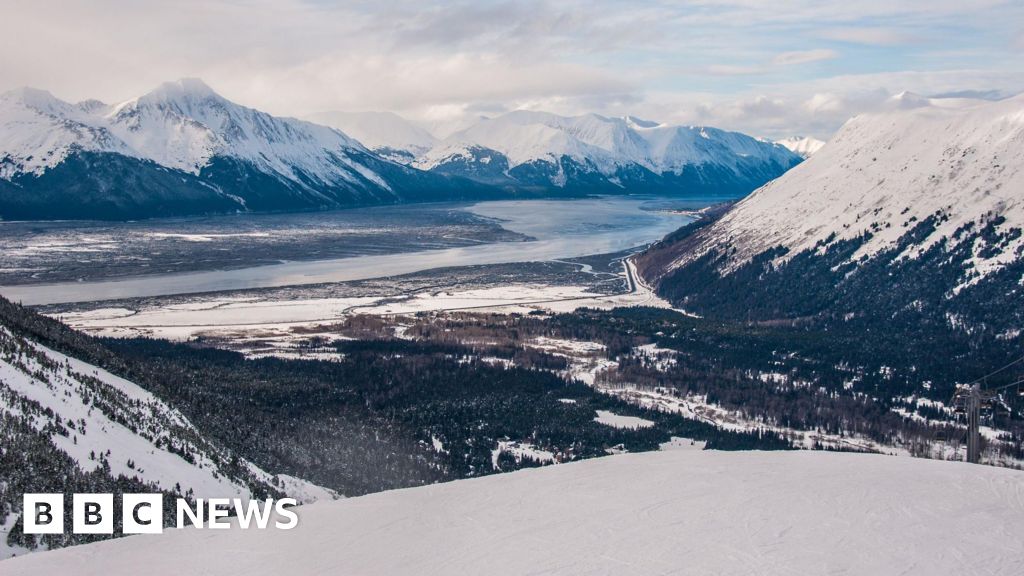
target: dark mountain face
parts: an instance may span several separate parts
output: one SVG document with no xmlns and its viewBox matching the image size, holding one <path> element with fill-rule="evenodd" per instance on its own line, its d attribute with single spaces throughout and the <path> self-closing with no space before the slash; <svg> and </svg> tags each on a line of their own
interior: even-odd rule
<svg viewBox="0 0 1024 576">
<path fill-rule="evenodd" d="M 1019 259 L 965 287 L 963 273 L 977 250 L 997 251 L 1022 233 L 1020 229 L 998 230 L 998 218 L 983 225 L 964 227 L 956 232 L 961 241 L 954 246 L 936 243 L 911 260 L 900 256 L 930 234 L 942 221 L 940 214 L 917 224 L 892 246 L 870 258 L 855 258 L 857 251 L 872 238 L 868 235 L 793 254 L 781 246 L 761 252 L 739 267 L 729 268 L 734 245 L 724 239 L 678 268 L 672 264 L 702 248 L 708 240 L 715 219 L 722 214 L 714 214 L 683 229 L 651 248 L 636 260 L 641 275 L 657 284 L 659 293 L 676 304 L 703 315 L 734 320 L 797 323 L 839 323 L 880 327 L 887 326 L 957 332 L 990 339 L 1015 340 L 1018 327 L 1024 324 L 1024 301 L 1020 279 L 1024 273 L 1024 260 Z"/>
<path fill-rule="evenodd" d="M 152 217 L 234 212 L 245 209 L 244 203 L 222 192 L 219 188 L 197 176 L 163 167 L 153 162 L 107 152 L 78 152 L 68 156 L 64 161 L 40 175 L 22 174 L 8 180 L 0 179 L 0 218 L 8 220 L 84 219 L 105 220 L 122 220 Z"/>
<path fill-rule="evenodd" d="M 714 164 L 686 166 L 678 172 L 657 173 L 639 164 L 629 163 L 619 166 L 610 174 L 606 174 L 593 161 L 582 161 L 563 155 L 555 162 L 544 160 L 534 160 L 509 167 L 508 158 L 499 151 L 478 147 L 469 147 L 464 154 L 454 155 L 430 169 L 431 172 L 463 178 L 485 184 L 500 186 L 523 193 L 530 192 L 553 196 L 571 196 L 583 194 L 658 194 L 684 196 L 710 196 L 735 197 L 744 195 L 782 174 L 800 162 L 796 157 L 790 161 L 750 162 L 736 169 Z"/>
<path fill-rule="evenodd" d="M 294 181 L 264 172 L 246 160 L 228 157 L 214 157 L 197 175 L 165 167 L 154 162 L 108 152 L 78 151 L 67 156 L 63 162 L 39 175 L 20 174 L 9 180 L 0 179 L 0 220 L 88 219 L 97 220 L 122 220 L 253 211 L 304 211 L 411 202 L 492 198 L 497 191 L 467 179 L 423 172 L 387 161 L 367 152 L 352 154 L 387 182 L 388 189 L 356 172 L 347 185 L 324 186 L 296 169 Z"/>
</svg>

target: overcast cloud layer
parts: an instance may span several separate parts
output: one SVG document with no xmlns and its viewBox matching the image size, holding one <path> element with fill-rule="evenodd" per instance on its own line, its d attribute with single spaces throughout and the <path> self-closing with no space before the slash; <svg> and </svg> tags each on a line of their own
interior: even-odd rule
<svg viewBox="0 0 1024 576">
<path fill-rule="evenodd" d="M 826 137 L 851 115 L 872 109 L 891 94 L 907 90 L 927 95 L 964 93 L 996 98 L 1024 91 L 1024 3 L 1017 0 L 783 0 L 584 2 L 405 2 L 305 0 L 178 0 L 174 2 L 2 0 L 0 12 L 0 91 L 26 85 L 47 89 L 69 101 L 95 97 L 111 103 L 138 95 L 171 78 L 200 77 L 229 99 L 280 115 L 301 116 L 324 110 L 391 110 L 443 132 L 471 118 L 523 107 L 562 113 L 631 114 L 664 122 L 712 125 L 772 138 L 798 134 Z"/>
</svg>

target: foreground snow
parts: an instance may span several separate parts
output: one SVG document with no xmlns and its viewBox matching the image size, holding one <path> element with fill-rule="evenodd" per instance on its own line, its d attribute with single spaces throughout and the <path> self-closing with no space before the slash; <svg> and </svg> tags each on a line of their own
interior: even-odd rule
<svg viewBox="0 0 1024 576">
<path fill-rule="evenodd" d="M 138 536 L 0 562 L 0 571 L 7 575 L 67 573 L 73 567 L 76 574 L 294 574 L 737 574 L 1018 574 L 1024 561 L 1024 474 L 1015 471 L 955 463 L 865 455 L 812 452 L 703 452 L 683 450 L 618 456 L 301 507 L 299 528 L 291 531 L 171 531 L 161 536 Z"/>
</svg>

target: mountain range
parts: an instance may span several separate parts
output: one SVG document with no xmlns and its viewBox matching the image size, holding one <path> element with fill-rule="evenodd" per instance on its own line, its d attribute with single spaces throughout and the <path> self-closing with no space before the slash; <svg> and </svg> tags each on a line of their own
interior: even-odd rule
<svg viewBox="0 0 1024 576">
<path fill-rule="evenodd" d="M 851 118 L 827 144 L 807 161 L 727 209 L 711 212 L 701 221 L 666 238 L 637 261 L 642 275 L 666 297 L 696 313 L 753 320 L 862 324 L 863 333 L 907 329 L 929 333 L 912 341 L 972 335 L 973 341 L 1018 342 L 1024 323 L 1024 301 L 1021 297 L 1024 262 L 1024 95 L 996 102 L 961 99 L 931 99 L 905 93 L 892 98 L 884 111 Z"/>
<path fill-rule="evenodd" d="M 642 192 L 735 196 L 744 194 L 799 163 L 801 156 L 780 145 L 709 127 L 667 125 L 630 116 L 614 118 L 593 114 L 569 117 L 543 112 L 518 110 L 492 118 L 484 118 L 442 139 L 436 139 L 415 125 L 389 113 L 330 113 L 311 117 L 356 136 L 376 152 L 427 171 L 466 178 L 505 189 L 563 194 L 586 191 L 607 193 Z"/>
<path fill-rule="evenodd" d="M 113 106 L 90 100 L 71 105 L 41 90 L 21 89 L 0 95 L 0 216 L 6 219 L 88 218 L 115 219 L 217 212 L 306 210 L 361 205 L 457 198 L 483 190 L 470 182 L 427 173 L 385 160 L 342 132 L 309 122 L 277 117 L 228 101 L 199 80 L 186 79 L 164 84 L 142 96 Z"/>
<path fill-rule="evenodd" d="M 684 195 L 705 194 L 740 195 L 781 174 L 801 160 L 781 146 L 710 128 L 667 127 L 633 119 L 612 119 L 591 115 L 569 118 L 541 113 L 515 112 L 493 119 L 486 119 L 441 141 L 392 113 L 328 113 L 314 117 L 319 123 L 275 116 L 231 102 L 197 78 L 165 83 L 147 94 L 112 106 L 95 100 L 67 103 L 44 91 L 26 88 L 0 94 L 0 219 L 120 219 L 245 211 L 297 211 L 407 202 L 599 193 L 657 192 Z"/>
</svg>

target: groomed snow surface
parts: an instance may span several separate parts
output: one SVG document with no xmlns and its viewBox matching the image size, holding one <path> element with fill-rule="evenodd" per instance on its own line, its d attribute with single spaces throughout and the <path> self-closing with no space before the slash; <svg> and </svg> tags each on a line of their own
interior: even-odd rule
<svg viewBox="0 0 1024 576">
<path fill-rule="evenodd" d="M 74 573 L 78 575 L 179 574 L 348 574 L 357 575 L 524 574 L 711 574 L 724 575 L 823 574 L 1020 575 L 1024 559 L 1024 473 L 967 464 L 860 454 L 813 452 L 726 452 L 681 450 L 616 456 L 301 507 L 299 526 L 293 530 L 171 530 L 162 535 L 132 537 L 1 561 L 0 569 L 6 576 Z"/>
</svg>

